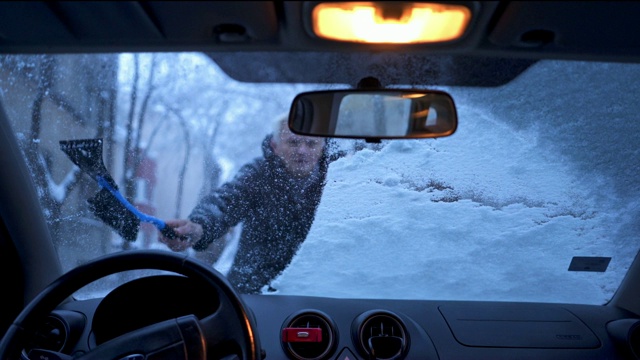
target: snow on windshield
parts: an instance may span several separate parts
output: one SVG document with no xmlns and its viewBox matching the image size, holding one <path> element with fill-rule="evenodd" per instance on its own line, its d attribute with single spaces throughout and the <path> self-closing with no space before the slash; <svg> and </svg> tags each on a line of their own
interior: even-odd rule
<svg viewBox="0 0 640 360">
<path fill-rule="evenodd" d="M 491 98 L 485 90 L 451 89 L 459 107 L 460 127 L 454 137 L 432 141 L 399 141 L 387 143 L 379 150 L 366 149 L 332 164 L 323 198 L 310 234 L 289 267 L 272 285 L 279 294 L 300 294 L 320 296 L 566 302 L 602 304 L 611 298 L 639 248 L 634 233 L 638 228 L 638 168 L 635 147 L 639 125 L 627 125 L 637 112 L 632 90 L 637 86 L 638 70 L 628 77 L 629 68 L 621 65 L 607 67 L 606 85 L 596 91 L 584 92 L 600 65 L 575 64 L 567 73 L 558 62 L 538 66 Z M 612 257 L 607 272 L 567 271 L 574 256 Z M 559 70 L 564 75 L 583 74 L 559 90 L 557 86 Z M 501 104 L 492 102 L 508 92 L 514 99 Z M 594 117 L 603 119 L 596 135 L 590 122 Z"/>
<path fill-rule="evenodd" d="M 637 65 L 592 63 L 548 62 L 538 63 L 510 84 L 496 88 L 447 88 L 458 105 L 460 125 L 453 137 L 434 140 L 391 141 L 368 145 L 330 164 L 325 190 L 308 236 L 284 272 L 272 282 L 269 293 L 344 297 L 571 302 L 601 304 L 609 301 L 638 250 L 640 175 L 636 143 L 640 128 L 637 98 L 640 87 L 640 70 Z M 96 192 L 96 185 L 79 173 L 59 150 L 58 140 L 111 135 L 111 159 L 105 156 L 107 167 L 125 192 L 129 178 L 123 149 L 135 138 L 149 165 L 148 181 L 130 181 L 135 201 L 164 219 L 187 216 L 203 192 L 232 177 L 241 166 L 260 154 L 260 145 L 274 118 L 284 113 L 296 93 L 321 87 L 308 84 L 245 84 L 232 81 L 202 54 L 123 55 L 117 59 L 106 56 L 6 57 L 0 70 L 0 89 L 18 138 L 29 148 L 27 160 L 38 171 L 34 171 L 52 233 L 65 270 L 94 257 L 126 248 L 159 248 L 156 229 L 141 229 L 137 242 L 125 243 L 87 211 L 86 200 Z M 41 70 L 46 74 L 50 66 L 58 66 L 60 74 L 50 79 L 41 116 L 30 110 L 40 98 L 28 92 L 39 84 L 30 80 Z M 605 272 L 567 271 L 574 256 L 612 258 Z M 215 266 L 224 273 L 229 267 L 235 247 L 231 242 Z M 28 131 L 34 127 L 42 117 L 42 134 Z M 91 80 L 100 68 L 110 69 L 110 77 L 102 74 Z M 222 173 L 218 178 L 211 176 L 216 161 Z M 344 149 L 354 149 L 353 141 L 339 142 Z M 67 69 L 82 69 L 67 76 Z M 35 156 L 39 147 L 44 161 Z M 104 66 L 93 66 L 99 59 Z"/>
</svg>

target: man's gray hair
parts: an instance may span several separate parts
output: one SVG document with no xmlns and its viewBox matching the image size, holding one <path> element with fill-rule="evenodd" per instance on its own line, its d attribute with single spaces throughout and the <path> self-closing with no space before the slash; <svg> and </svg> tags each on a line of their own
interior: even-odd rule
<svg viewBox="0 0 640 360">
<path fill-rule="evenodd" d="M 288 120 L 289 114 L 288 113 L 282 115 L 275 118 L 275 120 L 272 125 L 272 141 L 275 143 L 279 143 L 281 138 L 281 135 L 283 131 L 289 131 L 288 128 Z"/>
</svg>

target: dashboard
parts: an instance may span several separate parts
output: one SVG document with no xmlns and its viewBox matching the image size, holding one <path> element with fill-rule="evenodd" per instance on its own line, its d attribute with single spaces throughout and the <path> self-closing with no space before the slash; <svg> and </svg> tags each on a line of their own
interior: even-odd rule
<svg viewBox="0 0 640 360">
<path fill-rule="evenodd" d="M 501 302 L 346 299 L 298 296 L 266 295 L 243 295 L 242 299 L 255 317 L 259 339 L 266 359 L 515 359 L 571 359 L 636 358 L 640 352 L 640 320 L 625 311 L 608 306 Z M 103 298 L 68 302 L 60 305 L 41 325 L 32 347 L 62 352 L 74 356 L 81 355 L 97 345 L 134 329 L 182 315 L 193 314 L 199 318 L 215 311 L 219 301 L 215 291 L 206 290 L 182 276 L 162 275 L 136 279 L 117 288 Z"/>
</svg>

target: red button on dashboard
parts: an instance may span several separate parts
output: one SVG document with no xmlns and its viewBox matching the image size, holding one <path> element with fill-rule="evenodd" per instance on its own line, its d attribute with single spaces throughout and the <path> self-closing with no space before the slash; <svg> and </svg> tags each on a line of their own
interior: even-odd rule
<svg viewBox="0 0 640 360">
<path fill-rule="evenodd" d="M 282 342 L 322 342 L 322 330 L 319 328 L 285 328 L 282 332 Z"/>
</svg>

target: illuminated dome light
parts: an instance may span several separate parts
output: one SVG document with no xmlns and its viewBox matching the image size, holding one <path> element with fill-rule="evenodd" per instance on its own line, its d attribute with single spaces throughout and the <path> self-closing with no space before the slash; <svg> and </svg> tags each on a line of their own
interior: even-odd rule
<svg viewBox="0 0 640 360">
<path fill-rule="evenodd" d="M 348 3 L 325 3 L 317 5 L 312 12 L 313 29 L 316 35 L 322 38 L 340 41 L 370 43 L 401 44 L 442 42 L 454 40 L 462 36 L 471 18 L 471 10 L 465 6 L 428 3 L 386 3 L 382 5 L 369 2 L 352 2 Z"/>
</svg>

